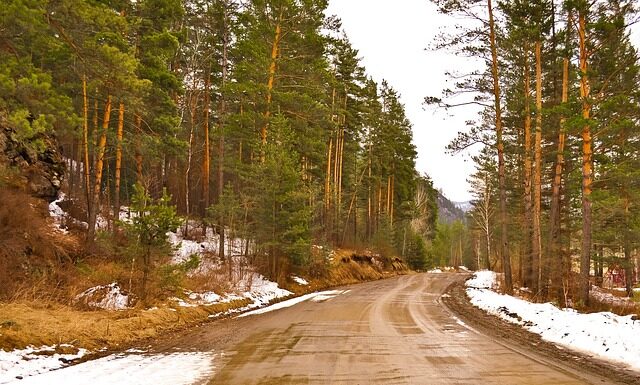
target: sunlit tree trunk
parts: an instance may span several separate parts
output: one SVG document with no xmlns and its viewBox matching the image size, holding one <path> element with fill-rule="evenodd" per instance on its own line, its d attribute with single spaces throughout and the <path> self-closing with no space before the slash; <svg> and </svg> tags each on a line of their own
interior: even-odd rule
<svg viewBox="0 0 640 385">
<path fill-rule="evenodd" d="M 543 268 L 543 264 L 541 244 L 541 195 L 542 151 L 542 83 L 541 60 L 541 47 L 542 43 L 539 39 L 535 44 L 536 78 L 536 108 L 535 131 L 534 156 L 534 175 L 533 186 L 534 190 L 533 219 L 532 227 L 533 231 L 532 243 L 533 265 L 534 278 L 532 288 L 537 295 L 543 289 L 546 284 L 541 273 Z"/>
<path fill-rule="evenodd" d="M 532 207 L 531 184 L 531 166 L 531 122 L 530 99 L 530 79 L 529 56 L 529 43 L 525 40 L 524 47 L 524 107 L 525 111 L 524 122 L 524 223 L 524 244 L 523 283 L 525 287 L 533 288 L 534 283 L 532 254 L 531 250 L 532 242 L 532 217 L 531 213 Z"/>
<path fill-rule="evenodd" d="M 268 75 L 267 90 L 267 100 L 265 114 L 265 122 L 261 130 L 261 141 L 264 146 L 267 140 L 267 131 L 271 114 L 272 93 L 275 79 L 277 62 L 280 46 L 280 41 L 282 33 L 281 26 L 283 11 L 281 8 L 277 23 L 276 23 L 274 39 L 272 45 L 271 57 Z M 264 158 L 263 154 L 262 158 Z"/>
<path fill-rule="evenodd" d="M 225 136 L 224 129 L 226 109 L 225 86 L 227 81 L 228 51 L 229 38 L 227 21 L 226 4 L 224 4 L 225 8 L 223 18 L 222 57 L 222 71 L 221 84 L 222 90 L 220 96 L 219 121 L 218 156 L 217 181 L 217 195 L 219 204 L 224 188 L 224 164 Z M 220 260 L 224 260 L 225 238 L 225 224 L 222 220 L 218 225 L 219 237 L 219 256 Z M 232 265 L 232 255 L 230 254 L 228 259 L 229 265 L 229 278 L 231 281 L 233 272 Z"/>
<path fill-rule="evenodd" d="M 210 135 L 209 128 L 210 106 L 210 68 L 209 68 L 205 77 L 204 101 L 203 110 L 203 129 L 204 143 L 202 175 L 202 203 L 201 212 L 204 218 L 207 209 L 210 205 Z"/>
<path fill-rule="evenodd" d="M 83 169 L 84 173 L 84 182 L 85 194 L 87 205 L 87 214 L 91 211 L 91 204 L 90 171 L 90 164 L 89 155 L 88 138 L 89 134 L 88 119 L 88 109 L 86 75 L 83 78 L 82 86 L 83 94 L 83 146 L 84 160 L 83 158 L 84 165 Z"/>
<path fill-rule="evenodd" d="M 562 181 L 562 177 L 564 170 L 564 153 L 566 137 L 566 119 L 563 113 L 560 119 L 560 123 L 552 189 L 549 229 L 549 241 L 550 245 L 548 254 L 550 259 L 551 277 L 551 293 L 564 307 L 564 293 L 562 281 L 563 270 L 564 270 L 563 258 L 560 252 L 560 197 Z M 563 60 L 562 85 L 562 91 L 561 102 L 564 107 L 568 101 L 569 66 L 570 56 L 570 29 L 573 21 L 572 12 L 569 10 L 566 34 L 566 51 Z"/>
<path fill-rule="evenodd" d="M 104 110 L 104 114 L 102 132 L 100 136 L 96 150 L 95 178 L 93 192 L 93 197 L 89 218 L 87 240 L 92 243 L 96 232 L 95 231 L 97 216 L 99 209 L 100 197 L 101 189 L 104 158 L 107 140 L 107 133 L 110 121 L 111 107 L 111 96 L 108 95 Z"/>
<path fill-rule="evenodd" d="M 143 156 L 141 150 L 140 140 L 136 139 L 135 157 L 136 169 L 136 177 L 137 183 L 143 185 Z M 142 134 L 142 119 L 139 114 L 135 114 L 134 120 L 135 130 L 138 136 Z"/>
<path fill-rule="evenodd" d="M 116 148 L 115 171 L 115 185 L 114 192 L 115 198 L 114 209 L 114 213 L 116 220 L 119 220 L 119 215 L 121 203 L 120 202 L 121 169 L 122 163 L 122 143 L 123 139 L 124 117 L 125 108 L 123 102 L 119 102 L 119 108 L 118 123 L 116 135 Z"/>
<path fill-rule="evenodd" d="M 588 57 L 586 37 L 586 10 L 582 9 L 579 14 L 579 30 L 578 28 L 579 39 L 580 96 L 582 100 L 582 119 L 583 117 L 582 141 L 582 246 L 581 250 L 579 288 L 580 292 L 579 297 L 586 306 L 589 302 L 590 280 L 589 281 L 590 267 L 592 229 L 591 225 L 592 221 L 591 199 L 592 183 L 592 141 L 590 124 L 589 120 L 591 111 L 590 92 L 590 88 L 588 72 Z"/>
</svg>

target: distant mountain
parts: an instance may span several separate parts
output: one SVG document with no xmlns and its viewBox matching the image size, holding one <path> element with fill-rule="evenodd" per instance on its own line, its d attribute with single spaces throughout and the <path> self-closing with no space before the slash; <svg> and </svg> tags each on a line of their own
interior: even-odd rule
<svg viewBox="0 0 640 385">
<path fill-rule="evenodd" d="M 455 204 L 454 205 L 465 213 L 466 213 L 472 209 L 473 208 L 472 201 L 463 201 L 461 202 L 451 202 Z"/>
<path fill-rule="evenodd" d="M 438 206 L 438 219 L 442 222 L 451 223 L 457 220 L 465 220 L 465 210 L 462 209 L 457 205 L 462 202 L 456 203 L 451 201 L 441 192 L 443 191 L 438 190 L 438 196 L 437 200 Z"/>
</svg>

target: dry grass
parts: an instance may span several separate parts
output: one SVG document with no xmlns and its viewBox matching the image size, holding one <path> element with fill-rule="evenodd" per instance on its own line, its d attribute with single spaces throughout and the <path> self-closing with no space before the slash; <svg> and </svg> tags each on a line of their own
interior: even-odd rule
<svg viewBox="0 0 640 385">
<path fill-rule="evenodd" d="M 333 256 L 333 260 L 328 266 L 317 261 L 310 266 L 314 270 L 310 274 L 314 279 L 311 285 L 307 286 L 301 286 L 290 283 L 284 287 L 297 294 L 304 294 L 312 291 L 325 289 L 331 287 L 352 284 L 380 279 L 395 275 L 406 274 L 411 270 L 403 262 L 396 258 L 382 257 L 376 254 L 375 259 L 368 259 L 374 254 L 367 250 L 339 249 L 334 251 Z M 322 268 L 316 266 L 323 266 Z"/>
<path fill-rule="evenodd" d="M 79 253 L 80 244 L 76 238 L 64 236 L 53 229 L 49 221 L 46 203 L 19 190 L 0 187 L 0 246 L 0 300 L 33 300 L 37 299 L 50 300 L 64 299 L 68 294 L 63 288 L 74 279 L 69 274 L 69 268 L 72 264 L 73 257 Z"/>
<path fill-rule="evenodd" d="M 55 305 L 44 307 L 37 303 L 20 303 L 0 304 L 0 348 L 4 349 L 23 348 L 29 345 L 39 346 L 66 343 L 89 349 L 107 348 L 114 349 L 128 345 L 135 341 L 155 337 L 162 333 L 183 328 L 187 326 L 206 321 L 209 315 L 223 312 L 232 308 L 246 306 L 248 301 L 234 301 L 229 303 L 195 307 L 178 307 L 174 309 L 164 307 L 152 310 L 96 311 L 81 311 L 67 306 Z"/>
</svg>

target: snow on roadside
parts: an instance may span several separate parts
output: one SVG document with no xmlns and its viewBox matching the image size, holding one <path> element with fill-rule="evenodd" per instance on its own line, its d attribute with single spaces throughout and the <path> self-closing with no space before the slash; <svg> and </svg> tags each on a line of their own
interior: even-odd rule
<svg viewBox="0 0 640 385">
<path fill-rule="evenodd" d="M 65 368 L 27 377 L 21 380 L 16 378 L 15 371 L 1 377 L 0 384 L 15 384 L 38 385 L 60 384 L 71 385 L 109 385 L 113 384 L 162 385 L 172 385 L 191 384 L 207 379 L 213 371 L 214 354 L 209 352 L 184 352 L 165 354 L 147 354 L 131 351 L 101 358 Z"/>
<path fill-rule="evenodd" d="M 640 339 L 634 337 L 640 334 L 640 321 L 634 321 L 631 316 L 620 316 L 607 312 L 582 314 L 572 309 L 559 309 L 550 303 L 533 303 L 507 295 L 503 295 L 490 290 L 495 284 L 496 274 L 489 271 L 479 271 L 474 274 L 473 278 L 467 281 L 467 294 L 470 298 L 472 304 L 511 323 L 521 325 L 528 330 L 541 336 L 544 340 L 606 359 L 620 362 L 628 365 L 636 369 L 640 369 Z"/>
<path fill-rule="evenodd" d="M 349 292 L 349 290 L 330 290 L 328 291 L 314 292 L 277 303 L 273 305 L 255 310 L 244 313 L 239 315 L 238 318 L 259 314 L 261 314 L 284 308 L 290 307 L 299 303 L 309 300 L 316 302 L 321 302 L 335 297 L 338 295 L 343 294 Z"/>
<path fill-rule="evenodd" d="M 80 302 L 84 303 L 90 307 L 103 309 L 106 310 L 122 310 L 128 308 L 129 302 L 129 296 L 124 294 L 121 290 L 118 284 L 115 282 L 108 285 L 104 285 L 92 287 L 77 295 L 74 299 L 75 302 Z"/>
<path fill-rule="evenodd" d="M 444 272 L 439 268 L 435 268 L 430 270 L 429 269 L 428 273 L 435 273 L 439 274 Z"/>
<path fill-rule="evenodd" d="M 65 366 L 67 362 L 84 356 L 88 351 L 84 349 L 77 349 L 76 353 L 69 354 L 59 353 L 53 353 L 57 350 L 55 346 L 43 346 L 38 348 L 30 346 L 24 349 L 18 349 L 7 352 L 0 348 L 0 384 L 11 383 L 6 381 L 12 380 L 19 381 L 18 377 L 24 377 L 50 371 Z M 75 350 L 71 345 L 60 345 L 60 347 Z"/>
<path fill-rule="evenodd" d="M 215 234 L 212 228 L 207 228 L 206 236 L 201 242 L 184 238 L 182 226 L 175 232 L 167 232 L 168 240 L 175 249 L 172 260 L 173 263 L 179 263 L 188 260 L 191 255 L 201 255 L 205 253 L 217 254 L 219 247 L 219 235 Z M 243 246 L 245 242 L 243 239 L 225 237 L 225 254 L 235 256 L 242 255 L 244 251 Z M 194 228 L 199 226 L 194 222 L 190 221 L 190 228 Z"/>
<path fill-rule="evenodd" d="M 303 278 L 296 276 L 292 276 L 292 280 L 298 284 L 304 286 L 310 285 L 309 284 L 309 282 Z"/>
<path fill-rule="evenodd" d="M 616 296 L 608 292 L 597 286 L 593 285 L 591 286 L 590 295 L 591 297 L 602 303 L 608 304 L 616 306 L 632 308 L 636 306 L 636 303 L 631 298 L 627 297 L 622 297 Z M 622 289 L 625 291 L 627 289 Z"/>
</svg>

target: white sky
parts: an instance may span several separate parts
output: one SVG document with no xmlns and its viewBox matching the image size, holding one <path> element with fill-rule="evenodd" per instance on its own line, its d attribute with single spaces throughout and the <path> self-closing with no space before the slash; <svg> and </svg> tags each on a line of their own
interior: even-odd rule
<svg viewBox="0 0 640 385">
<path fill-rule="evenodd" d="M 436 188 L 441 188 L 447 197 L 455 201 L 471 200 L 466 179 L 473 171 L 473 164 L 468 155 L 460 154 L 453 156 L 445 153 L 445 147 L 465 125 L 465 121 L 475 117 L 473 110 L 452 110 L 448 112 L 437 110 L 432 107 L 423 107 L 422 102 L 425 96 L 439 96 L 446 83 L 445 71 L 470 65 L 463 60 L 441 52 L 425 51 L 441 27 L 451 23 L 449 18 L 438 14 L 429 0 L 330 0 L 327 14 L 335 14 L 342 20 L 344 28 L 354 48 L 358 49 L 367 73 L 379 82 L 385 78 L 401 95 L 401 100 L 405 105 L 408 118 L 413 123 L 414 141 L 418 151 L 417 170 L 430 174 Z"/>
<path fill-rule="evenodd" d="M 454 109 L 447 112 L 422 106 L 424 96 L 440 96 L 442 89 L 448 85 L 445 71 L 470 69 L 479 64 L 441 52 L 425 51 L 441 28 L 451 27 L 452 19 L 437 13 L 435 6 L 428 0 L 330 0 L 327 15 L 335 14 L 342 20 L 344 28 L 354 48 L 358 49 L 367 73 L 379 82 L 385 78 L 401 95 L 401 100 L 405 104 L 407 116 L 413 124 L 414 142 L 418 150 L 417 169 L 430 175 L 436 188 L 442 189 L 447 197 L 454 201 L 471 200 L 467 179 L 474 169 L 469 153 L 450 155 L 445 153 L 445 146 L 456 136 L 457 132 L 465 129 L 465 121 L 477 117 L 474 109 Z M 635 25 L 632 38 L 638 48 L 640 39 L 640 26 Z"/>
</svg>

